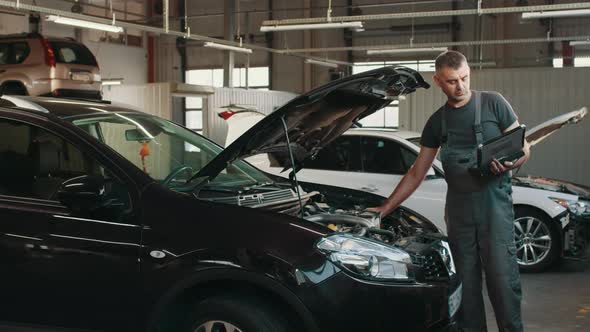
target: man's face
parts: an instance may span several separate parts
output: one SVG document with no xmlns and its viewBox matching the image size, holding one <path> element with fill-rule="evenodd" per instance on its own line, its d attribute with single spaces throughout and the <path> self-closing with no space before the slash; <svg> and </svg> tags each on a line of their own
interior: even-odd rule
<svg viewBox="0 0 590 332">
<path fill-rule="evenodd" d="M 439 86 L 449 99 L 455 102 L 461 102 L 470 99 L 470 69 L 467 63 L 464 62 L 458 69 L 453 69 L 449 67 L 443 67 L 436 72 L 434 77 L 435 83 Z"/>
</svg>

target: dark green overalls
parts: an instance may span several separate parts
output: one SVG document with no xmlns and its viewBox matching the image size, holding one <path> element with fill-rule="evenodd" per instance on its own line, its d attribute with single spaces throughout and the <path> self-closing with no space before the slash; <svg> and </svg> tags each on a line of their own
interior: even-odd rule
<svg viewBox="0 0 590 332">
<path fill-rule="evenodd" d="M 462 303 L 458 318 L 461 331 L 487 331 L 482 289 L 482 266 L 485 273 L 488 291 L 494 310 L 498 326 L 500 331 L 522 331 L 521 310 L 521 287 L 516 255 L 513 224 L 514 219 L 511 183 L 509 173 L 498 176 L 481 176 L 471 174 L 468 169 L 477 165 L 477 146 L 483 142 L 481 122 L 481 93 L 473 90 L 476 107 L 475 121 L 473 129 L 476 140 L 476 146 L 457 146 L 451 131 L 447 132 L 446 116 L 447 108 L 442 111 L 441 159 L 448 185 L 445 216 L 449 241 L 458 272 L 463 284 Z"/>
</svg>

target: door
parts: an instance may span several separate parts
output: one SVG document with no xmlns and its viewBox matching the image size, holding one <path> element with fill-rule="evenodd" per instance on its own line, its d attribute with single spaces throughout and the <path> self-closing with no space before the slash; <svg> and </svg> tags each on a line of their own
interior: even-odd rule
<svg viewBox="0 0 590 332">
<path fill-rule="evenodd" d="M 113 330 L 123 316 L 128 321 L 132 316 L 136 305 L 139 270 L 139 256 L 141 229 L 133 209 L 133 187 L 123 174 L 114 172 L 94 152 L 75 140 L 65 140 L 53 126 L 51 131 L 29 122 L 0 118 L 0 219 L 0 291 L 3 295 L 0 299 L 0 320 L 34 325 Z M 102 180 L 100 194 L 88 204 L 75 201 L 60 202 L 60 191 L 67 180 L 72 187 L 77 184 L 71 179 L 83 179 L 87 177 Z"/>
<path fill-rule="evenodd" d="M 321 149 L 314 159 L 305 160 L 304 167 L 297 174 L 298 180 L 302 181 L 342 187 L 360 190 L 370 191 L 366 188 L 366 182 L 362 174 L 360 137 L 356 136 L 341 136 L 325 147 Z"/>
</svg>

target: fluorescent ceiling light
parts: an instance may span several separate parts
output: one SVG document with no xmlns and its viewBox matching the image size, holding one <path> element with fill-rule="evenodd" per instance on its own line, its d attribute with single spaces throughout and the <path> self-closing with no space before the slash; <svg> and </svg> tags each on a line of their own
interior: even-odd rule
<svg viewBox="0 0 590 332">
<path fill-rule="evenodd" d="M 590 40 L 580 40 L 578 41 L 570 41 L 569 44 L 570 46 L 581 45 L 590 45 Z"/>
<path fill-rule="evenodd" d="M 54 15 L 50 15 L 45 18 L 49 21 L 56 23 L 79 27 L 99 30 L 111 32 L 116 33 L 123 33 L 123 28 L 119 26 L 104 24 L 88 21 L 75 19 Z"/>
<path fill-rule="evenodd" d="M 252 49 L 245 48 L 216 43 L 210 42 L 205 42 L 204 45 L 206 47 L 224 50 L 226 50 L 244 53 L 252 53 Z"/>
<path fill-rule="evenodd" d="M 441 53 L 449 50 L 446 47 L 444 48 L 409 48 L 387 49 L 382 49 L 384 50 L 379 49 L 367 50 L 367 55 L 393 54 L 417 53 Z"/>
<path fill-rule="evenodd" d="M 546 11 L 528 12 L 522 13 L 522 19 L 534 19 L 554 17 L 566 17 L 585 16 L 590 15 L 590 9 L 580 9 L 576 10 L 566 10 Z"/>
<path fill-rule="evenodd" d="M 101 82 L 101 83 L 103 86 L 110 85 L 121 85 L 123 80 L 123 78 L 103 78 Z"/>
<path fill-rule="evenodd" d="M 329 62 L 316 60 L 312 59 L 307 59 L 306 58 L 305 63 L 310 64 L 333 68 L 337 68 L 338 66 L 337 64 Z"/>
<path fill-rule="evenodd" d="M 349 28 L 358 29 L 363 28 L 363 23 L 359 21 L 352 22 L 334 22 L 328 23 L 306 24 L 299 24 L 281 25 L 261 26 L 260 29 L 261 32 L 277 31 L 303 30 L 331 29 L 345 28 Z"/>
</svg>

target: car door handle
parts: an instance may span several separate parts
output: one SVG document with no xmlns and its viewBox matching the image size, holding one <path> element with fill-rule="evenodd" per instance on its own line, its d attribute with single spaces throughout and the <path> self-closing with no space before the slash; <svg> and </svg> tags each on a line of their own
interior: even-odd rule
<svg viewBox="0 0 590 332">
<path fill-rule="evenodd" d="M 1 75 L 3 73 L 7 71 L 3 69 L 1 69 L 0 72 Z"/>
<path fill-rule="evenodd" d="M 371 186 L 364 186 L 360 188 L 361 190 L 371 192 L 375 192 L 379 190 L 375 187 Z"/>
</svg>

